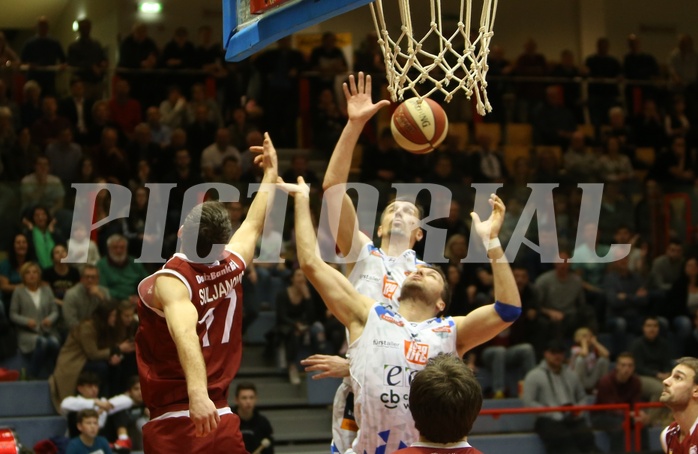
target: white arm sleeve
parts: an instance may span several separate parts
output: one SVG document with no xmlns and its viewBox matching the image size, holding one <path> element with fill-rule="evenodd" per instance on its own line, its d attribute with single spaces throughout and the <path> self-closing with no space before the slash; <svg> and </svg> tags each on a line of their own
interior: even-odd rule
<svg viewBox="0 0 698 454">
<path fill-rule="evenodd" d="M 113 407 L 109 412 L 110 415 L 124 410 L 130 409 L 134 403 L 132 399 L 128 396 L 124 394 L 120 394 L 109 399 L 109 402 Z"/>
<path fill-rule="evenodd" d="M 71 396 L 65 398 L 61 403 L 61 413 L 65 415 L 70 412 L 76 412 L 82 410 L 88 409 L 92 409 L 96 406 L 92 399 L 88 399 L 81 396 Z"/>
</svg>

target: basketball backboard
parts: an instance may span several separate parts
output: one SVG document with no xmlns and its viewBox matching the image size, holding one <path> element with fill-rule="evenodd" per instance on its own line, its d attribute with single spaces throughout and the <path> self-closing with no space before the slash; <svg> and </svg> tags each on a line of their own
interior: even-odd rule
<svg viewBox="0 0 698 454">
<path fill-rule="evenodd" d="M 239 61 L 261 50 L 281 38 L 338 15 L 371 3 L 372 0 L 223 0 L 223 29 L 227 61 Z"/>
</svg>

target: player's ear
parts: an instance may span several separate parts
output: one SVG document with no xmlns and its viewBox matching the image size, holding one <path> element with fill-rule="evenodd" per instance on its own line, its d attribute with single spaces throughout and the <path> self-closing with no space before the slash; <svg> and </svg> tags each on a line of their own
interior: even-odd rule
<svg viewBox="0 0 698 454">
<path fill-rule="evenodd" d="M 180 226 L 180 227 L 177 232 L 177 237 L 180 238 L 182 237 L 183 230 L 183 226 Z"/>
<path fill-rule="evenodd" d="M 443 312 L 444 311 L 446 306 L 445 302 L 441 299 L 439 299 L 436 304 L 437 309 L 439 314 Z"/>
<path fill-rule="evenodd" d="M 416 230 L 415 234 L 415 238 L 416 242 L 417 242 L 421 241 L 424 236 L 424 231 L 420 228 L 418 227 Z"/>
<path fill-rule="evenodd" d="M 377 235 L 380 239 L 382 236 L 382 225 L 379 225 L 377 232 Z"/>
</svg>

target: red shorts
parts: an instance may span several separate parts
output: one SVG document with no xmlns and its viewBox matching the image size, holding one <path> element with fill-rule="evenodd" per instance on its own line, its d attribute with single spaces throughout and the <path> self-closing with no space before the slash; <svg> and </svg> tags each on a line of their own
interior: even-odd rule
<svg viewBox="0 0 698 454">
<path fill-rule="evenodd" d="M 240 430 L 240 421 L 237 414 L 223 414 L 220 419 L 218 427 L 206 437 L 195 437 L 195 425 L 189 417 L 166 418 L 149 422 L 143 426 L 143 441 L 145 454 L 197 453 L 216 454 L 247 454 Z"/>
</svg>

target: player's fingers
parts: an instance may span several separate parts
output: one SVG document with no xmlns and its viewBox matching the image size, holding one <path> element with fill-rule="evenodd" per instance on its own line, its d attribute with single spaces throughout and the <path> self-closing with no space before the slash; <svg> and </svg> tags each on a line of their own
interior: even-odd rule
<svg viewBox="0 0 698 454">
<path fill-rule="evenodd" d="M 326 378 L 330 378 L 331 376 L 328 370 L 327 371 L 312 375 L 312 379 L 315 380 L 320 380 Z"/>
<path fill-rule="evenodd" d="M 306 363 L 324 361 L 327 357 L 328 359 L 328 355 L 316 354 L 314 354 L 305 359 L 301 360 L 301 364 L 305 364 Z"/>
<path fill-rule="evenodd" d="M 194 420 L 195 428 L 195 436 L 197 437 L 201 437 L 203 433 L 203 424 L 201 420 Z"/>
<path fill-rule="evenodd" d="M 473 221 L 473 223 L 477 224 L 481 223 L 481 222 L 480 218 L 478 214 L 474 212 L 471 212 L 471 217 Z"/>
<path fill-rule="evenodd" d="M 267 146 L 273 147 L 273 143 L 270 136 L 268 132 L 265 132 L 264 135 L 264 145 Z"/>
<path fill-rule="evenodd" d="M 299 176 L 297 180 L 298 184 L 300 185 L 304 185 L 306 184 L 303 177 L 301 176 Z"/>
<path fill-rule="evenodd" d="M 349 99 L 351 96 L 351 94 L 348 87 L 347 82 L 343 83 L 342 87 L 346 98 Z"/>
<path fill-rule="evenodd" d="M 201 435 L 203 437 L 207 436 L 210 432 L 211 431 L 210 422 L 209 418 L 206 418 L 202 420 L 202 424 Z"/>
<path fill-rule="evenodd" d="M 304 369 L 307 372 L 319 371 L 323 372 L 327 371 L 327 368 L 320 364 L 312 364 L 314 365 L 305 366 Z"/>
<path fill-rule="evenodd" d="M 372 80 L 370 75 L 366 75 L 365 80 L 365 93 L 371 94 L 372 92 Z"/>
<path fill-rule="evenodd" d="M 216 430 L 220 422 L 220 416 L 216 410 L 212 416 L 211 414 L 210 423 L 211 428 L 212 432 L 215 428 Z"/>
<path fill-rule="evenodd" d="M 356 82 L 354 76 L 355 75 L 350 75 L 349 78 L 349 85 L 350 91 L 352 95 L 355 95 L 357 91 Z"/>
<path fill-rule="evenodd" d="M 252 152 L 255 153 L 262 153 L 263 151 L 263 147 L 261 146 L 252 146 L 248 149 Z"/>
<path fill-rule="evenodd" d="M 379 108 L 378 109 L 391 105 L 391 101 L 385 99 L 380 101 L 375 105 Z"/>
<path fill-rule="evenodd" d="M 363 72 L 359 72 L 358 81 L 358 93 L 363 94 L 361 93 L 365 93 L 365 81 L 366 77 L 365 77 Z"/>
</svg>

